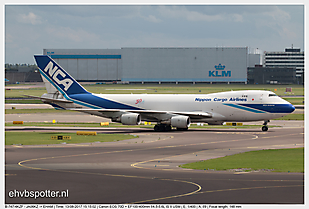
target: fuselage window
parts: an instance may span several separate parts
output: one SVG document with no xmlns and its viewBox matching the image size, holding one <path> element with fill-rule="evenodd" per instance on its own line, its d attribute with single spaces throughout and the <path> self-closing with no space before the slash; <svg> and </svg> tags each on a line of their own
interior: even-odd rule
<svg viewBox="0 0 309 209">
<path fill-rule="evenodd" d="M 269 97 L 278 96 L 275 94 L 269 94 Z"/>
</svg>

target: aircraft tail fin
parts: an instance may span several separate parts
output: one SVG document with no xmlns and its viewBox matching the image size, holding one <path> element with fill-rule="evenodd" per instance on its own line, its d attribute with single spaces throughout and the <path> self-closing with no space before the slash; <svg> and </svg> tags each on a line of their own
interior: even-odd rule
<svg viewBox="0 0 309 209">
<path fill-rule="evenodd" d="M 54 93 L 55 89 L 65 96 L 66 95 L 68 96 L 72 94 L 77 94 L 90 93 L 83 87 L 70 75 L 59 65 L 51 58 L 49 56 L 45 55 L 34 55 L 35 60 L 39 68 L 42 78 L 45 83 L 47 79 L 48 84 L 46 86 L 48 93 Z M 51 88 L 50 84 L 54 87 L 55 88 Z"/>
<path fill-rule="evenodd" d="M 59 91 L 44 77 L 40 72 L 43 81 L 45 85 L 46 89 L 49 94 L 54 94 Z"/>
</svg>

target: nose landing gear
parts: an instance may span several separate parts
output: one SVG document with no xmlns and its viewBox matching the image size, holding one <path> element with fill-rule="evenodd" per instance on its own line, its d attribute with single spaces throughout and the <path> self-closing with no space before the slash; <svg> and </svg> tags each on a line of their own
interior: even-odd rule
<svg viewBox="0 0 309 209">
<path fill-rule="evenodd" d="M 267 120 L 265 121 L 264 121 L 262 129 L 262 131 L 268 131 L 268 128 L 267 123 L 271 121 Z"/>
</svg>

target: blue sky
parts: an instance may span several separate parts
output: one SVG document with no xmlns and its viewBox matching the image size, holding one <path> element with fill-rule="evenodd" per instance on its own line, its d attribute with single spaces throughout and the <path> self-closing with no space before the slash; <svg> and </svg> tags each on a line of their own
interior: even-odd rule
<svg viewBox="0 0 309 209">
<path fill-rule="evenodd" d="M 16 5 L 6 4 L 4 17 L 5 39 L 5 63 L 21 63 L 34 64 L 33 54 L 41 54 L 44 48 L 53 49 L 118 49 L 122 47 L 179 47 L 248 46 L 253 53 L 258 48 L 260 52 L 267 51 L 283 51 L 285 47 L 293 45 L 304 50 L 304 5 L 248 5 L 244 6 L 234 5 L 188 5 L 184 6 L 174 5 L 170 6 L 162 5 L 118 5 L 114 6 L 104 5 Z"/>
</svg>

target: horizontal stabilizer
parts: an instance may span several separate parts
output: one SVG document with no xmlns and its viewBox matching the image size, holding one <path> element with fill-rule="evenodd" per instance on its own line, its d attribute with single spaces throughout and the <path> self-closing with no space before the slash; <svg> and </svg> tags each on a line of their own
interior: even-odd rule
<svg viewBox="0 0 309 209">
<path fill-rule="evenodd" d="M 58 102 L 69 103 L 73 103 L 73 102 L 68 100 L 62 99 L 57 99 L 42 97 L 27 95 L 23 95 L 31 98 L 32 98 L 44 100 L 46 100 L 50 102 Z"/>
</svg>

